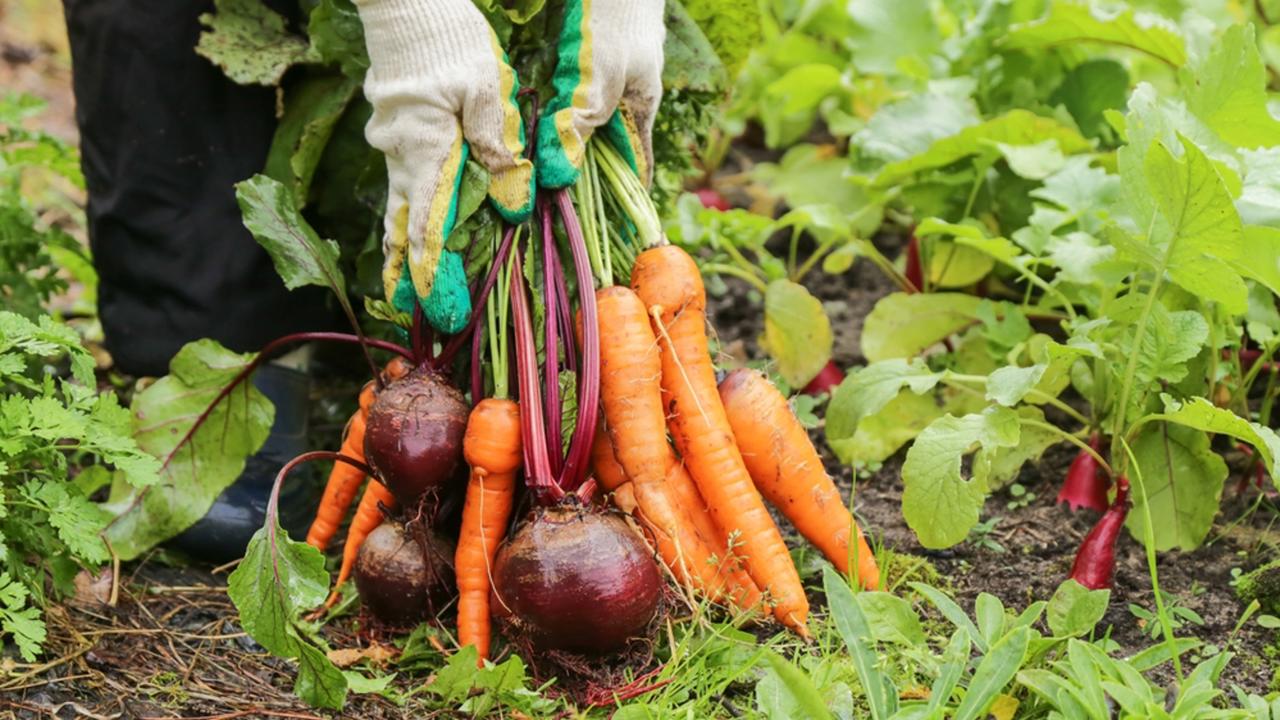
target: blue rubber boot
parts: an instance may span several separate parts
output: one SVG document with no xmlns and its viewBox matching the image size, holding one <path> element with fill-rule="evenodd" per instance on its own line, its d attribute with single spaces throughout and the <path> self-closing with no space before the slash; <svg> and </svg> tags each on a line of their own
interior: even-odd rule
<svg viewBox="0 0 1280 720">
<path fill-rule="evenodd" d="M 248 459 L 241 476 L 218 497 L 202 519 L 169 542 L 170 546 L 200 560 L 220 564 L 242 557 L 250 539 L 264 524 L 269 494 L 275 478 L 282 466 L 295 456 L 307 451 L 310 377 L 303 372 L 275 365 L 266 365 L 254 372 L 253 383 L 275 406 L 275 419 L 270 433 L 262 448 Z M 304 537 L 320 496 L 319 487 L 300 473 L 293 473 L 282 486 L 279 501 L 279 521 L 293 539 Z"/>
</svg>

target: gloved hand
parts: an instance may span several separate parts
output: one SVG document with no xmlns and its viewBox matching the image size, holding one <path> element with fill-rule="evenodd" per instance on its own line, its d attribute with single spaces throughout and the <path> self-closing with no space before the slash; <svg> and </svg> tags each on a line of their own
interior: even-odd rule
<svg viewBox="0 0 1280 720">
<path fill-rule="evenodd" d="M 564 187 L 575 183 L 584 159 L 585 143 L 599 127 L 647 185 L 653 173 L 651 131 L 662 93 L 663 46 L 665 37 L 664 0 L 567 0 L 553 83 L 555 93 L 539 123 L 537 154 L 538 184 L 548 188 Z"/>
<path fill-rule="evenodd" d="M 365 132 L 369 143 L 386 154 L 389 193 L 385 219 L 383 284 L 388 299 L 401 311 L 411 311 L 415 298 L 421 302 L 427 320 L 440 331 L 456 332 L 464 327 L 471 310 L 462 258 L 442 248 L 455 222 L 458 189 L 469 150 L 490 173 L 489 196 L 497 211 L 512 223 L 527 219 L 532 205 L 533 167 L 524 156 L 524 127 L 516 104 L 517 80 L 490 26 L 471 0 L 355 0 L 364 26 L 370 64 L 364 91 L 374 110 Z"/>
</svg>

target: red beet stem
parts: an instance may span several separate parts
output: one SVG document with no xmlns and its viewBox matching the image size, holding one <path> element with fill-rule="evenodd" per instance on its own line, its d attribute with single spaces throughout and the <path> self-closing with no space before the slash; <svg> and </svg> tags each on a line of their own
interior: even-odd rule
<svg viewBox="0 0 1280 720">
<path fill-rule="evenodd" d="M 559 313 L 559 326 L 564 329 L 560 337 L 564 353 L 564 368 L 576 374 L 578 369 L 577 351 L 572 330 L 574 326 L 567 285 L 562 265 L 558 262 L 554 265 L 553 270 L 558 289 L 557 296 L 557 309 Z"/>
<path fill-rule="evenodd" d="M 548 456 L 539 382 L 536 348 L 522 267 L 520 252 L 514 252 L 510 283 L 518 384 L 521 406 L 522 441 L 526 482 L 538 502 L 544 506 L 563 499 L 564 494 L 552 475 Z"/>
<path fill-rule="evenodd" d="M 275 528 L 278 524 L 278 502 L 279 492 L 285 478 L 297 467 L 308 462 L 320 460 L 331 460 L 348 464 L 360 470 L 367 476 L 373 476 L 373 469 L 364 462 L 343 454 L 331 451 L 311 451 L 300 455 L 287 462 L 280 470 L 274 480 L 270 493 L 266 510 L 264 522 L 273 546 L 275 541 Z"/>
<path fill-rule="evenodd" d="M 466 328 L 451 340 L 442 352 L 438 361 L 442 366 L 448 364 L 461 346 L 462 342 L 470 335 L 472 348 L 471 369 L 472 403 L 477 402 L 483 393 L 483 384 L 481 346 L 484 333 L 476 331 L 476 326 L 485 310 L 493 288 L 495 287 L 500 269 L 505 265 L 512 246 L 516 230 L 516 226 L 508 226 L 504 232 L 502 240 L 495 254 L 489 271 L 483 283 L 477 290 L 473 303 L 473 312 Z"/>
<path fill-rule="evenodd" d="M 814 396 L 829 393 L 844 380 L 845 372 L 831 360 L 805 385 L 801 392 L 806 395 Z"/>
<path fill-rule="evenodd" d="M 547 437 L 547 451 L 551 472 L 556 475 L 560 473 L 563 462 L 562 403 L 559 387 L 559 297 L 568 291 L 557 282 L 556 269 L 560 263 L 555 244 L 550 206 L 545 202 L 540 203 L 543 247 L 543 272 L 545 319 L 545 362 L 543 371 L 545 403 L 543 407 Z"/>
<path fill-rule="evenodd" d="M 1129 481 L 1122 475 L 1116 479 L 1117 494 L 1111 505 L 1083 540 L 1075 558 L 1070 577 L 1089 589 L 1111 588 L 1115 565 L 1115 544 L 1128 513 Z"/>
<path fill-rule="evenodd" d="M 435 361 L 435 367 L 440 368 L 447 366 L 466 343 L 467 339 L 472 335 L 483 314 L 484 307 L 491 292 L 497 281 L 499 270 L 505 263 L 515 236 L 516 226 L 508 225 L 504 231 L 503 238 L 495 255 L 489 271 L 484 281 L 473 294 L 472 313 L 465 328 L 451 338 Z"/>
<path fill-rule="evenodd" d="M 1107 511 L 1109 483 L 1101 471 L 1095 456 L 1082 448 L 1071 464 L 1056 500 L 1058 504 L 1066 502 L 1073 512 L 1085 507 L 1101 512 Z M 1089 445 L 1096 453 L 1101 451 L 1101 436 L 1095 432 L 1090 437 Z"/>
<path fill-rule="evenodd" d="M 574 206 L 567 190 L 560 190 L 555 194 L 574 262 L 583 328 L 581 370 L 578 375 L 578 406 L 577 421 L 567 457 L 559 477 L 559 485 L 563 490 L 572 491 L 585 481 L 589 464 L 589 457 L 598 415 L 600 354 L 594 281 L 583 235 Z"/>
</svg>

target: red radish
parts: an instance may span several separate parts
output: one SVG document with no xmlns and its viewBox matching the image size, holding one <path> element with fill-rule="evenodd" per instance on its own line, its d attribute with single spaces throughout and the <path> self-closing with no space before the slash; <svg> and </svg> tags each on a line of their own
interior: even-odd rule
<svg viewBox="0 0 1280 720">
<path fill-rule="evenodd" d="M 494 563 L 495 604 L 512 612 L 511 621 L 540 648 L 597 654 L 617 650 L 633 637 L 642 636 L 656 613 L 663 585 L 649 549 L 618 514 L 564 504 L 536 510 L 531 520 L 522 525 L 508 543 L 500 549 Z"/>
<path fill-rule="evenodd" d="M 1056 501 L 1059 505 L 1065 501 L 1073 512 L 1084 506 L 1099 512 L 1107 511 L 1109 483 L 1099 467 L 1097 460 L 1093 454 L 1081 449 L 1071 464 Z M 1097 432 L 1090 436 L 1089 446 L 1096 452 L 1101 450 L 1101 438 Z"/>
<path fill-rule="evenodd" d="M 709 187 L 705 187 L 694 191 L 704 208 L 722 211 L 727 211 L 733 208 L 726 198 L 716 190 Z"/>
<path fill-rule="evenodd" d="M 462 394 L 429 368 L 424 367 L 385 387 L 370 408 L 366 426 L 365 449 L 367 462 L 404 508 L 415 508 L 424 495 L 438 493 L 453 479 L 462 456 L 462 442 L 469 410 Z"/>
<path fill-rule="evenodd" d="M 913 230 L 909 238 L 906 250 L 906 256 L 904 272 L 906 280 L 914 287 L 917 292 L 924 292 L 923 272 L 919 248 L 919 241 Z"/>
<path fill-rule="evenodd" d="M 814 396 L 824 394 L 828 394 L 844 380 L 845 372 L 831 360 L 825 366 L 805 385 L 801 392 L 806 395 Z"/>
<path fill-rule="evenodd" d="M 1267 473 L 1265 466 L 1259 457 L 1257 457 L 1251 447 L 1242 443 L 1236 443 L 1236 449 L 1250 459 L 1250 467 L 1237 483 L 1236 488 L 1236 494 L 1242 494 L 1248 489 L 1250 471 L 1252 471 L 1253 481 L 1258 490 L 1263 490 Z"/>
<path fill-rule="evenodd" d="M 1246 373 L 1250 371 L 1255 364 L 1259 361 L 1262 356 L 1262 350 L 1254 348 L 1242 348 L 1238 350 L 1238 356 L 1242 371 Z M 1276 362 L 1269 362 L 1262 368 L 1262 372 L 1280 372 L 1280 363 Z"/>
<path fill-rule="evenodd" d="M 1129 481 L 1122 475 L 1116 479 L 1117 494 L 1111 505 L 1083 540 L 1075 558 L 1070 577 L 1089 589 L 1097 590 L 1111 587 L 1115 564 L 1115 544 L 1128 513 Z"/>
<path fill-rule="evenodd" d="M 397 522 L 389 521 L 382 524 L 369 535 L 361 546 L 355 568 L 355 584 L 364 606 L 376 618 L 387 625 L 400 626 L 413 625 L 429 617 L 448 603 L 455 593 L 453 560 L 454 552 L 452 544 L 428 530 L 421 544 Z"/>
</svg>

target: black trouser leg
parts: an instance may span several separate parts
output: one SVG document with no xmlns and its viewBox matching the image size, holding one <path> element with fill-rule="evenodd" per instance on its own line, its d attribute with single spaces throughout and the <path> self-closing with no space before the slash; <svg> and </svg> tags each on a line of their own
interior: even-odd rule
<svg viewBox="0 0 1280 720">
<path fill-rule="evenodd" d="M 87 212 L 91 247 L 100 278 L 99 309 L 107 345 L 121 371 L 136 375 L 164 375 L 169 360 L 185 342 L 209 336 L 238 351 L 255 350 L 276 336 L 325 325 L 324 296 L 316 288 L 287 292 L 267 256 L 242 225 L 232 185 L 261 170 L 275 126 L 275 94 L 271 88 L 237 86 L 194 50 L 200 31 L 199 14 L 214 10 L 209 0 L 64 0 L 72 54 L 76 112 L 89 197 Z"/>
</svg>

